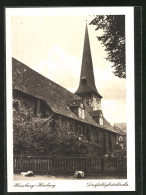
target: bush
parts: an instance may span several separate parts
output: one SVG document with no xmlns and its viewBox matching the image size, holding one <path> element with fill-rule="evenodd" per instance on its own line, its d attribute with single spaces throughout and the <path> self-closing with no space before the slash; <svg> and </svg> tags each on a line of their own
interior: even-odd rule
<svg viewBox="0 0 146 195">
<path fill-rule="evenodd" d="M 99 145 L 88 141 L 84 138 L 80 139 L 78 135 L 74 132 L 70 130 L 69 125 L 68 127 L 66 123 L 62 123 L 61 128 L 59 124 L 55 119 L 55 116 L 52 114 L 46 118 L 34 117 L 31 109 L 29 109 L 22 105 L 23 104 L 19 101 L 16 102 L 14 99 L 13 122 L 13 128 L 14 150 L 14 154 L 20 154 L 24 153 L 29 155 L 40 154 L 46 155 L 67 156 L 73 155 L 74 156 L 93 156 L 91 157 L 97 156 L 99 149 L 100 151 Z"/>
</svg>

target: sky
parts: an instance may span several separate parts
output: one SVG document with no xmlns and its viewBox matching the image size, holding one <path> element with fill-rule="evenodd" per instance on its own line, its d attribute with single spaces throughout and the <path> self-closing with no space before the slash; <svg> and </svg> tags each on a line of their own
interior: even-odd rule
<svg viewBox="0 0 146 195">
<path fill-rule="evenodd" d="M 74 93 L 77 89 L 79 85 L 80 74 L 84 40 L 86 20 L 88 24 L 94 16 L 82 15 L 67 16 L 59 15 L 54 15 L 52 16 L 12 16 L 11 21 L 11 28 L 12 52 L 12 56 L 44 76 L 52 80 L 70 91 Z M 106 53 L 102 44 L 97 40 L 96 36 L 101 34 L 103 31 L 95 31 L 95 26 L 88 25 L 89 38 L 93 65 L 94 71 L 95 81 L 98 92 L 103 96 L 102 103 L 102 109 L 104 117 L 112 124 L 115 123 L 126 122 L 126 79 L 121 79 L 115 76 L 112 72 L 112 63 L 106 60 Z"/>
</svg>

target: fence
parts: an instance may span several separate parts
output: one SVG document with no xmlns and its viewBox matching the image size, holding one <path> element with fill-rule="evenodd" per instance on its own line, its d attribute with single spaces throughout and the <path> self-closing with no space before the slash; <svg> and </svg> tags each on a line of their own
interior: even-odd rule
<svg viewBox="0 0 146 195">
<path fill-rule="evenodd" d="M 96 159 L 91 158 L 87 157 L 59 157 L 39 156 L 14 156 L 14 173 L 18 173 L 26 171 L 32 171 L 36 174 L 58 175 L 73 175 L 74 172 L 78 170 L 83 171 L 87 175 L 113 175 L 126 176 L 127 171 L 126 164 L 126 159 L 124 158 L 120 159 L 114 158 L 104 161 L 104 162 L 103 166 L 100 158 Z"/>
</svg>

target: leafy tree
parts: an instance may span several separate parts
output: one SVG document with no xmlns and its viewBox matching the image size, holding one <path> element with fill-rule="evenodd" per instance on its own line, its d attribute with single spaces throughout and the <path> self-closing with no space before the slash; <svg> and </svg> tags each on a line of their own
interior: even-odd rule
<svg viewBox="0 0 146 195">
<path fill-rule="evenodd" d="M 53 152 L 52 147 L 54 146 L 55 140 L 55 136 L 53 136 L 54 124 L 53 115 L 52 115 L 47 118 L 33 117 L 33 115 L 32 110 L 25 107 L 21 102 L 17 100 L 16 102 L 14 99 L 13 106 L 14 104 L 13 115 L 13 133 L 14 149 L 14 153 L 17 154 L 25 153 L 27 154 L 42 153 L 47 154 L 48 152 L 48 148 L 50 148 L 49 152 L 49 154 L 51 150 Z"/>
<path fill-rule="evenodd" d="M 23 104 L 19 101 L 14 100 L 13 105 L 14 105 L 13 114 L 13 130 L 14 154 L 26 154 L 30 155 L 39 154 L 48 155 L 55 156 L 53 155 L 67 156 L 72 155 L 77 156 L 96 156 L 99 149 L 99 145 L 86 140 L 85 137 L 80 138 L 79 135 L 72 131 L 71 132 L 70 123 L 62 123 L 61 128 L 55 117 L 55 115 L 51 115 L 46 118 L 41 118 L 40 116 L 34 117 L 31 109 L 26 108 Z"/>
<path fill-rule="evenodd" d="M 126 78 L 126 74 L 125 57 L 125 16 L 123 15 L 98 15 L 89 23 L 96 26 L 96 30 L 102 29 L 103 33 L 101 36 L 97 36 L 98 40 L 102 42 L 102 43 L 105 47 L 105 51 L 107 52 L 107 57 L 106 59 L 113 63 L 114 71 L 113 70 L 114 75 L 119 77 L 120 78 Z"/>
<path fill-rule="evenodd" d="M 97 156 L 100 149 L 101 149 L 99 145 L 93 141 L 92 140 L 88 141 L 84 136 L 80 136 L 79 133 L 74 133 L 76 132 L 72 131 L 71 132 L 70 123 L 63 123 L 61 127 L 62 128 L 58 128 L 57 137 L 58 135 L 57 141 L 58 139 L 58 145 L 60 149 L 60 151 L 59 151 L 61 155 L 65 155 L 68 156 L 72 155 L 77 156 Z"/>
</svg>

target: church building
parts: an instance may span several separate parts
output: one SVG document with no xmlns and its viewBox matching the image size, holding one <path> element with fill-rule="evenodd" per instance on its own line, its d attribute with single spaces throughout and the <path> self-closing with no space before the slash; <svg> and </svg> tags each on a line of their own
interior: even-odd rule
<svg viewBox="0 0 146 195">
<path fill-rule="evenodd" d="M 102 96 L 101 96 L 96 87 L 95 83 L 93 66 L 88 32 L 87 25 L 86 26 L 84 44 L 82 62 L 81 72 L 80 77 L 79 86 L 75 94 L 71 92 L 54 82 L 38 73 L 30 68 L 26 65 L 16 59 L 12 58 L 13 91 L 13 98 L 16 102 L 17 100 L 22 102 L 25 106 L 32 109 L 34 116 L 37 116 L 37 114 L 41 114 L 42 117 L 46 117 L 53 113 L 54 117 L 54 120 L 58 121 L 60 127 L 64 128 L 64 125 L 72 131 L 78 133 L 79 137 L 85 137 L 88 141 L 95 140 L 99 145 L 99 154 L 113 154 L 115 151 L 115 145 L 118 144 L 118 133 L 110 124 L 105 118 L 102 112 L 101 103 Z"/>
</svg>

